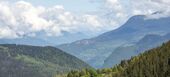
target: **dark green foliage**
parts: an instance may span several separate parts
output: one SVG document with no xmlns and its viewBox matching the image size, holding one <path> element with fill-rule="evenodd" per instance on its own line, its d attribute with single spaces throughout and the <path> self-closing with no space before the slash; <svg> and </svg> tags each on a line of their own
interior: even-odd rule
<svg viewBox="0 0 170 77">
<path fill-rule="evenodd" d="M 160 47 L 155 48 L 145 52 L 146 53 L 141 54 L 138 56 L 133 57 L 129 60 L 125 60 L 123 61 L 118 65 L 112 68 L 108 68 L 95 70 L 90 70 L 86 69 L 86 71 L 85 69 L 86 75 L 83 74 L 83 76 L 81 74 L 81 76 L 79 75 L 79 77 L 165 77 L 170 77 L 170 63 L 169 65 L 170 59 L 170 40 L 168 43 L 164 44 Z M 73 77 L 76 77 L 75 74 L 76 73 L 71 73 Z M 81 71 L 77 71 L 76 74 L 79 74 L 81 73 Z M 72 77 L 68 75 L 67 77 Z M 88 72 L 89 74 L 86 73 Z"/>
<path fill-rule="evenodd" d="M 85 68 L 91 68 L 89 65 L 80 60 L 75 57 L 68 54 L 56 48 L 52 47 L 41 47 L 35 46 L 17 45 L 0 45 L 0 77 L 52 77 L 57 74 L 65 73 L 72 70 L 77 70 Z"/>
<path fill-rule="evenodd" d="M 134 57 L 130 60 L 127 62 L 129 62 L 127 67 L 125 68 L 124 69 L 123 73 L 119 76 L 128 77 L 167 77 L 167 74 L 165 74 L 169 71 L 168 70 L 170 67 L 168 64 L 168 60 L 170 57 L 170 42 L 167 43 L 162 45 L 161 47 L 155 48 L 146 52 L 145 53 L 140 55 L 136 57 Z"/>
</svg>

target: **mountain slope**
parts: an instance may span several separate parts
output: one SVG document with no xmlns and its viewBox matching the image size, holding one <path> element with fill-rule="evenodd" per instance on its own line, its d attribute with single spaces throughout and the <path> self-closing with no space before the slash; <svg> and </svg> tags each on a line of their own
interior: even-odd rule
<svg viewBox="0 0 170 77">
<path fill-rule="evenodd" d="M 125 60 L 123 64 L 123 61 L 122 63 L 122 67 L 125 69 L 121 71 L 123 72 L 114 77 L 169 77 L 170 75 L 170 63 L 169 65 L 170 59 L 170 40 L 168 43 L 164 44 L 160 47 L 152 49 L 146 52 L 145 53 L 138 56 L 134 57 L 130 60 L 127 61 L 127 65 Z M 126 67 L 123 67 L 124 66 Z"/>
<path fill-rule="evenodd" d="M 170 77 L 170 41 L 161 46 L 147 51 L 142 54 L 133 57 L 129 60 L 125 60 L 123 61 L 118 65 L 114 67 L 110 68 L 101 69 L 95 70 L 88 70 L 76 71 L 68 73 L 67 77 Z"/>
<path fill-rule="evenodd" d="M 106 58 L 106 60 L 104 62 L 103 67 L 112 67 L 112 66 L 117 64 L 121 62 L 121 60 L 128 59 L 132 57 L 130 56 L 135 56 L 141 53 L 146 50 L 159 46 L 163 43 L 168 41 L 169 40 L 170 40 L 169 36 L 168 38 L 169 34 L 163 36 L 151 34 L 150 34 L 148 35 L 147 35 L 140 40 L 138 42 L 133 45 L 129 46 L 121 46 L 117 48 L 113 51 L 111 55 L 110 54 L 108 58 Z"/>
<path fill-rule="evenodd" d="M 84 68 L 91 68 L 90 66 L 77 58 L 62 51 L 56 48 L 52 47 L 45 47 L 31 46 L 23 45 L 7 44 L 3 44 L 5 45 L 0 45 L 0 77 L 51 77 L 55 75 L 56 74 L 65 73 L 71 70 L 76 70 Z"/>
<path fill-rule="evenodd" d="M 161 18 L 157 19 L 146 19 L 147 16 L 142 15 L 138 15 L 132 17 L 123 25 L 117 29 L 112 31 L 107 32 L 96 37 L 90 39 L 86 39 L 74 42 L 69 44 L 65 44 L 57 46 L 59 48 L 81 59 L 85 61 L 91 65 L 95 67 L 100 68 L 104 62 L 104 61 L 117 47 L 127 44 L 125 45 L 133 44 L 133 43 L 138 41 L 146 35 L 151 34 L 157 34 L 161 35 L 166 34 L 170 32 L 170 21 L 170 17 Z"/>
</svg>

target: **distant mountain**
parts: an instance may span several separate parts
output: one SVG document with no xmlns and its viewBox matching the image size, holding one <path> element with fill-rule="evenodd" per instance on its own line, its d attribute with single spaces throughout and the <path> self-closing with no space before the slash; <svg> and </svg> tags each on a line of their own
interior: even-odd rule
<svg viewBox="0 0 170 77">
<path fill-rule="evenodd" d="M 53 44 L 46 41 L 42 39 L 34 37 L 24 37 L 22 38 L 8 39 L 0 39 L 0 44 L 20 44 L 29 45 L 42 46 L 49 45 L 53 45 Z"/>
<path fill-rule="evenodd" d="M 137 42 L 146 35 L 151 34 L 155 34 L 162 35 L 166 34 L 170 32 L 170 17 L 161 18 L 157 19 L 147 19 L 147 16 L 141 15 L 131 17 L 124 25 L 115 30 L 104 33 L 96 37 L 90 39 L 86 39 L 82 40 L 67 44 L 65 44 L 57 46 L 59 48 L 85 61 L 91 65 L 97 68 L 100 68 L 104 62 L 104 61 L 116 48 L 121 46 L 123 45 L 127 45 L 127 46 L 132 44 L 135 42 Z"/>
<path fill-rule="evenodd" d="M 58 74 L 65 73 L 71 70 L 77 70 L 85 68 L 91 68 L 89 65 L 77 58 L 64 52 L 63 51 L 53 47 L 48 46 L 44 47 L 34 46 L 23 45 L 7 44 L 2 44 L 4 45 L 0 45 L 0 77 L 54 77 L 54 75 Z"/>
<path fill-rule="evenodd" d="M 88 69 L 79 71 L 69 72 L 67 75 L 67 77 L 170 77 L 170 41 L 166 43 L 165 42 L 162 46 L 152 49 L 148 50 L 142 54 L 133 57 L 129 60 L 125 60 L 121 61 L 121 63 L 111 68 L 107 68 L 95 70 Z"/>
<path fill-rule="evenodd" d="M 105 33 L 97 37 L 93 38 L 96 41 L 106 41 L 116 39 L 120 39 L 124 40 L 122 39 L 126 40 L 127 38 L 131 40 L 127 40 L 129 41 L 133 41 L 138 39 L 140 39 L 135 37 L 142 37 L 146 35 L 147 34 L 151 34 L 155 33 L 156 34 L 169 33 L 169 29 L 170 30 L 168 27 L 170 27 L 170 20 L 169 22 L 170 18 L 170 17 L 163 18 L 157 19 L 147 19 L 147 16 L 141 15 L 136 15 L 138 16 L 134 16 L 129 19 L 126 23 L 119 28 L 115 30 L 108 32 Z M 136 36 L 133 36 L 134 35 Z M 132 37 L 129 37 L 130 36 Z"/>
<path fill-rule="evenodd" d="M 94 34 L 90 34 L 88 35 L 83 33 L 77 32 L 79 33 L 73 33 L 63 32 L 61 36 L 47 37 L 43 37 L 45 36 L 41 37 L 46 41 L 52 44 L 56 45 L 68 43 L 74 42 L 74 41 L 82 39 L 89 38 L 94 36 Z"/>
<path fill-rule="evenodd" d="M 149 35 L 147 35 L 140 40 L 135 44 L 130 46 L 121 46 L 115 49 L 109 57 L 105 59 L 107 60 L 104 61 L 103 67 L 111 67 L 121 62 L 121 60 L 129 59 L 132 57 L 130 56 L 135 56 L 141 53 L 142 53 L 142 52 L 155 47 L 159 46 L 163 43 L 168 41 L 169 39 L 170 41 L 170 35 L 168 34 L 163 36 L 151 34 Z"/>
<path fill-rule="evenodd" d="M 25 36 L 19 38 L 9 39 L 4 38 L 0 38 L 0 44 L 19 44 L 28 45 L 43 46 L 48 46 L 46 45 L 55 46 L 61 44 L 68 43 L 78 40 L 92 37 L 93 36 L 95 35 L 93 34 L 87 35 L 84 33 L 76 33 L 62 32 L 63 35 L 59 36 L 48 36 L 44 35 L 47 33 L 42 32 L 38 32 L 35 37 Z"/>
</svg>

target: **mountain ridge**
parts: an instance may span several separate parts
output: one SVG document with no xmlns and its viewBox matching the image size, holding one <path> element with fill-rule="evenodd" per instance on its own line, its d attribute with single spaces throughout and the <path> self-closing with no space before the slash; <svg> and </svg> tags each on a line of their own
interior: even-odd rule
<svg viewBox="0 0 170 77">
<path fill-rule="evenodd" d="M 88 63 L 92 66 L 99 68 L 101 67 L 102 63 L 107 56 L 109 56 L 114 49 L 122 45 L 127 44 L 133 44 L 133 43 L 138 41 L 143 37 L 148 34 L 157 34 L 162 35 L 166 34 L 170 32 L 170 21 L 170 17 L 161 18 L 157 19 L 147 19 L 147 16 L 143 15 L 137 15 L 132 17 L 131 16 L 127 22 L 117 29 L 102 34 L 96 37 L 90 39 L 86 39 L 70 43 L 56 46 L 56 47 L 65 51 L 79 58 Z M 85 55 L 82 55 L 83 54 Z"/>
</svg>

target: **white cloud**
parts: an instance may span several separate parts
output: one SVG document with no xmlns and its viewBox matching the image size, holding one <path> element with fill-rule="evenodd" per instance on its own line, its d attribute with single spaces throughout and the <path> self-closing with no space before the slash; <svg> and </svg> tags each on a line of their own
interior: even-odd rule
<svg viewBox="0 0 170 77">
<path fill-rule="evenodd" d="M 169 9 L 170 5 L 170 2 L 167 0 L 142 0 L 139 4 L 139 0 L 135 0 L 131 1 L 131 6 L 133 7 L 132 10 L 135 10 L 133 9 L 137 10 L 137 9 L 141 11 L 145 14 L 150 14 L 154 12 L 160 11 L 165 12 L 169 10 L 170 8 Z"/>
<path fill-rule="evenodd" d="M 83 18 L 85 23 L 86 23 L 93 26 L 94 27 L 101 27 L 102 26 L 100 22 L 99 23 L 99 19 L 98 16 L 94 15 L 84 15 Z"/>
<path fill-rule="evenodd" d="M 4 28 L 0 28 L 0 38 L 10 38 L 8 39 L 18 38 L 18 36 L 14 33 L 16 32 L 14 32 L 10 29 L 7 27 L 2 27 Z"/>
<path fill-rule="evenodd" d="M 107 7 L 112 9 L 116 12 L 124 11 L 123 10 L 123 8 L 121 4 L 118 0 L 106 0 L 106 5 Z"/>
<path fill-rule="evenodd" d="M 148 18 L 155 18 L 159 19 L 158 18 L 170 16 L 170 1 L 168 0 L 104 0 L 105 5 L 104 8 L 103 12 L 105 12 L 105 20 L 111 25 L 113 26 L 111 27 L 116 27 L 117 25 L 121 25 L 123 23 L 130 17 L 136 15 L 147 15 Z M 155 14 L 153 15 L 154 12 L 160 12 L 158 11 L 162 12 L 159 14 Z M 112 25 L 112 23 L 117 23 L 114 25 Z"/>
<path fill-rule="evenodd" d="M 80 16 L 72 14 L 71 12 L 65 10 L 65 9 L 62 5 L 58 5 L 51 7 L 35 6 L 34 7 L 31 3 L 23 1 L 19 1 L 14 3 L 12 3 L 2 0 L 4 1 L 0 1 L 0 28 L 1 32 L 0 37 L 3 38 L 16 38 L 24 36 L 31 36 L 35 37 L 37 32 L 41 32 L 41 31 L 45 32 L 47 36 L 61 36 L 63 31 L 70 32 L 74 32 L 81 31 L 80 28 L 83 27 L 86 29 L 82 31 L 91 31 L 93 31 L 89 29 L 92 29 L 92 27 L 94 31 L 95 29 L 100 28 L 101 25 L 100 24 L 97 16 L 89 15 L 80 15 Z M 83 32 L 85 33 L 87 32 Z M 6 37 L 5 35 L 6 33 Z"/>
<path fill-rule="evenodd" d="M 144 0 L 140 1 L 140 2 L 139 4 L 139 0 L 132 0 L 131 3 L 132 11 L 133 11 L 132 15 L 135 14 L 142 14 L 147 15 L 148 18 L 157 18 L 158 20 L 158 18 L 170 16 L 170 1 L 166 0 Z M 155 14 L 153 15 L 154 12 L 161 12 L 159 14 Z"/>
<path fill-rule="evenodd" d="M 7 23 L 7 25 L 12 25 L 16 24 L 16 22 L 15 18 L 12 13 L 10 8 L 6 5 L 4 4 L 6 3 L 2 3 L 1 5 L 0 3 L 0 9 L 1 7 L 0 12 L 0 18 L 1 16 L 0 20 L 4 22 L 5 23 Z M 9 21 L 6 21 L 7 20 Z"/>
</svg>

